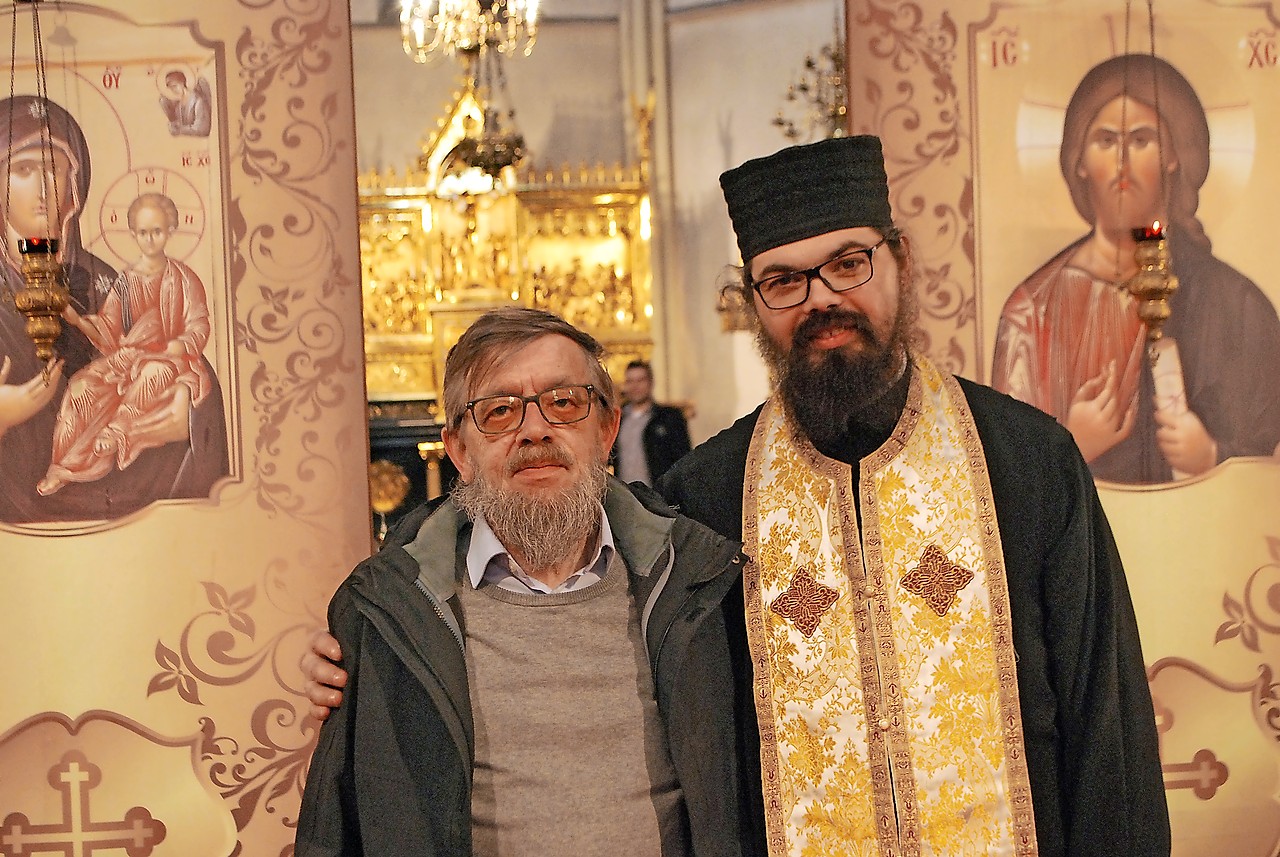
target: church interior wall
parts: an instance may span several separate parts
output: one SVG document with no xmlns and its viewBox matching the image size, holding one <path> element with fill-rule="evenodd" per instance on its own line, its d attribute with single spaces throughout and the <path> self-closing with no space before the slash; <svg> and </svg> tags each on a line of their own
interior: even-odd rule
<svg viewBox="0 0 1280 857">
<path fill-rule="evenodd" d="M 1274 377 L 1278 342 L 1275 311 L 1280 294 L 1264 260 L 1270 245 L 1258 225 L 1267 222 L 1278 159 L 1267 142 L 1277 135 L 1275 4 L 1223 4 L 1200 0 L 1155 3 L 1153 23 L 1142 4 L 1081 0 L 1067 8 L 1050 3 L 974 3 L 849 0 L 851 130 L 884 139 L 895 219 L 912 236 L 925 352 L 952 372 L 1000 386 L 993 369 L 997 322 L 1015 285 L 1098 225 L 1073 205 L 1060 164 L 1067 104 L 1100 64 L 1127 52 L 1137 59 L 1107 65 L 1109 85 L 1153 51 L 1185 77 L 1201 105 L 1179 111 L 1173 85 L 1155 94 L 1163 111 L 1182 172 L 1169 180 L 1196 184 L 1195 215 L 1212 241 L 1212 252 L 1244 275 L 1207 275 L 1187 261 L 1175 306 L 1168 338 L 1181 341 L 1188 408 L 1223 437 L 1249 439 L 1253 451 L 1224 459 L 1197 474 L 1145 479 L 1101 476 L 1092 457 L 1100 495 L 1126 569 L 1153 695 L 1176 855 L 1189 857 L 1223 854 L 1273 856 L 1280 841 L 1280 766 L 1274 678 L 1280 663 L 1280 623 L 1274 622 L 1280 552 L 1280 474 L 1274 406 L 1264 405 L 1253 419 L 1230 420 L 1239 409 L 1274 401 L 1275 385 L 1262 383 L 1243 395 L 1230 392 L 1258 377 Z M 1085 336 L 1063 343 L 1063 352 L 1076 356 L 1099 330 L 1102 313 L 1086 311 Z M 1161 462 L 1163 457 L 1149 412 L 1132 431 Z M 1202 109 L 1210 134 L 1199 146 L 1177 140 Z M 1191 259 L 1191 225 L 1168 241 Z M 1247 290 L 1257 300 L 1246 314 L 1225 296 Z M 1097 281 L 1102 290 L 1128 292 L 1126 274 Z M 1217 290 L 1218 306 L 1190 303 L 1196 291 Z M 1136 182 L 1114 180 L 1110 165 L 1105 179 L 1133 194 Z M 1208 170 L 1188 177 L 1207 158 Z M 1104 205 L 1127 211 L 1103 194 Z M 1153 370 L 1169 371 L 1163 356 Z"/>
<path fill-rule="evenodd" d="M 624 158 L 624 114 L 628 101 L 623 92 L 617 20 L 548 21 L 540 29 L 536 45 L 528 56 L 518 53 L 503 60 L 516 128 L 524 135 L 528 159 L 535 164 L 611 164 Z M 438 57 L 425 64 L 417 64 L 402 51 L 398 26 L 367 25 L 353 28 L 353 57 L 358 164 L 361 172 L 403 169 L 415 159 L 447 110 L 464 79 L 460 58 Z"/>
<path fill-rule="evenodd" d="M 1123 51 L 1124 3 L 1091 0 L 1053 11 L 1051 3 L 975 4 L 850 0 L 850 75 L 852 131 L 879 134 L 886 142 L 895 214 L 915 243 L 924 350 L 942 366 L 978 381 L 990 381 L 997 314 L 1012 285 L 1050 252 L 1084 231 L 1061 184 L 1056 164 L 1062 111 L 1074 85 L 1091 64 Z M 1271 857 L 1280 841 L 1275 805 L 1263 796 L 1279 794 L 1273 674 L 1280 666 L 1274 596 L 1280 557 L 1280 465 L 1272 458 L 1235 458 L 1197 479 L 1149 487 L 1102 483 L 1100 490 L 1128 572 L 1161 724 L 1176 854 L 1193 857 L 1224 852 Z M 805 56 L 832 41 L 833 21 L 846 4 L 837 0 L 749 0 L 727 3 L 673 3 L 663 4 L 667 55 L 665 104 L 671 129 L 667 180 L 655 189 L 670 194 L 668 241 L 655 243 L 662 330 L 656 341 L 659 397 L 694 403 L 693 438 L 701 441 L 752 409 L 769 391 L 768 379 L 748 331 L 724 332 L 715 306 L 718 280 L 738 255 L 717 182 L 719 172 L 788 143 L 772 123 Z M 1217 144 L 1199 208 L 1216 248 L 1280 304 L 1256 230 L 1274 203 L 1265 191 L 1280 163 L 1256 142 L 1274 137 L 1277 115 L 1264 95 L 1276 73 L 1275 10 L 1233 5 L 1230 15 L 1210 0 L 1156 3 L 1161 48 L 1202 93 Z M 1207 750 L 1230 773 L 1196 793 L 1190 757 Z M 522 122 L 535 128 L 547 106 L 516 96 Z M 1134 33 L 1145 37 L 1145 10 L 1134 3 Z M 575 64 L 567 59 L 562 80 L 576 87 Z"/>
<path fill-rule="evenodd" d="M 750 412 L 769 392 L 767 373 L 756 352 L 752 335 L 745 331 L 723 332 L 715 301 L 725 268 L 740 261 L 718 182 L 719 174 L 749 158 L 768 155 L 789 143 L 772 121 L 783 106 L 788 85 L 798 77 L 806 56 L 833 42 L 841 5 L 831 0 L 785 0 L 781 2 L 749 2 L 686 11 L 669 16 L 672 140 L 676 216 L 675 243 L 669 250 L 678 262 L 666 268 L 672 275 L 665 294 L 674 305 L 667 318 L 680 327 L 669 338 L 668 370 L 680 395 L 697 403 L 697 414 L 690 426 L 696 443 Z"/>
<path fill-rule="evenodd" d="M 207 501 L 164 503 L 122 521 L 33 527 L 0 522 L 0 646 L 9 656 L 0 703 L 0 818 L 19 811 L 34 824 L 71 824 L 49 773 L 87 763 L 101 776 L 88 798 L 97 821 L 113 820 L 135 805 L 172 822 L 161 854 L 286 854 L 315 724 L 306 720 L 296 661 L 338 581 L 369 550 L 366 435 L 354 185 L 357 172 L 401 170 L 416 156 L 459 83 L 456 61 L 417 67 L 403 53 L 394 27 L 348 25 L 346 3 L 208 3 L 177 10 L 165 0 L 113 0 L 68 5 L 80 57 L 113 58 L 140 45 L 157 50 L 153 27 L 179 28 L 186 53 L 163 62 L 205 58 L 217 98 L 213 143 L 150 148 L 123 105 L 141 104 L 157 118 L 155 87 L 137 56 L 84 69 L 76 111 L 114 102 L 140 153 L 173 158 L 163 168 L 184 176 L 203 154 L 215 163 L 197 189 L 218 226 L 200 239 L 198 265 L 224 314 L 218 334 L 234 467 Z M 1161 486 L 1104 486 L 1101 492 L 1127 566 L 1160 716 L 1179 857 L 1226 853 L 1215 837 L 1235 837 L 1229 853 L 1272 857 L 1280 846 L 1277 671 L 1280 667 L 1280 463 L 1256 457 L 1229 461 L 1202 478 Z M 669 50 L 662 98 L 669 113 L 669 236 L 662 271 L 659 397 L 694 403 L 693 440 L 703 440 L 758 404 L 769 384 L 748 332 L 723 332 L 715 301 L 718 277 L 738 256 L 716 180 L 720 171 L 787 144 L 772 122 L 806 56 L 830 41 L 842 0 L 756 0 L 704 3 L 670 0 L 663 24 Z M 982 297 L 981 208 L 1016 186 L 984 183 L 974 123 L 974 38 L 996 9 L 1024 20 L 1055 3 L 848 0 L 852 14 L 909 6 L 920 15 L 892 18 L 902 56 L 872 57 L 865 40 L 854 46 L 853 130 L 881 133 L 900 156 L 889 164 L 929 286 L 930 353 L 948 368 L 981 380 L 988 374 L 994 306 Z M 626 125 L 633 98 L 619 17 L 547 21 L 533 54 L 507 63 L 508 89 L 533 159 L 549 163 L 612 162 L 630 155 Z M 1176 21 L 1159 34 L 1236 129 L 1249 113 L 1262 141 L 1274 138 L 1278 113 L 1264 97 L 1276 73 L 1275 5 L 1179 0 L 1156 5 Z M 1277 299 L 1257 224 L 1270 222 L 1274 202 L 1256 186 L 1271 187 L 1280 159 L 1261 144 L 1252 170 L 1206 194 L 1203 211 L 1219 247 Z M 101 124 L 85 128 L 94 152 L 92 225 L 116 181 L 142 165 L 113 163 L 127 148 L 106 149 Z M 1208 798 L 1194 790 L 1206 773 L 1192 764 L 1206 749 L 1230 771 Z M 1121 3 L 1072 3 L 1072 14 L 1115 24 Z M 1231 41 L 1223 27 L 1248 15 L 1271 23 Z M 1248 65 L 1250 91 L 1228 85 L 1231 62 Z M 1083 68 L 1059 71 L 1051 97 L 1060 100 Z M 1018 270 L 1045 254 L 1019 246 Z M 956 147 L 941 155 L 923 144 L 940 139 Z M 1221 49 L 1198 60 L 1201 37 Z M 928 108 L 923 126 L 907 120 Z"/>
<path fill-rule="evenodd" d="M 0 650 L 6 654 L 0 697 L 0 813 L 4 853 L 93 853 L 130 851 L 158 855 L 290 854 L 300 789 L 315 733 L 301 691 L 298 660 L 336 585 L 370 548 L 353 103 L 349 22 L 346 2 L 174 4 L 165 0 L 110 0 L 75 4 L 40 3 L 48 95 L 77 123 L 93 168 L 82 172 L 77 228 L 59 236 L 113 270 L 90 284 L 104 293 L 136 266 L 141 246 L 126 227 L 128 209 L 145 194 L 165 196 L 172 209 L 164 277 L 182 278 L 183 300 L 208 302 L 208 336 L 187 331 L 217 383 L 185 416 L 171 387 L 182 439 L 165 440 L 104 476 L 43 494 L 14 475 L 15 459 L 49 460 L 49 447 L 11 423 L 1 440 L 0 484 L 6 499 L 0 519 Z M 0 26 L 18 21 L 17 96 L 38 93 L 31 4 L 18 3 Z M 8 322 L 0 362 L 34 373 L 34 345 Z M 183 462 L 221 474 L 197 491 L 177 491 Z M 140 505 L 120 511 L 113 488 L 139 473 Z M 183 459 L 208 437 L 225 437 L 225 449 Z M 94 500 L 92 515 L 64 500 L 75 487 Z M 174 451 L 169 472 L 148 456 Z M 166 83 L 179 75 L 187 87 L 179 99 Z M 138 311 L 157 315 L 170 305 L 163 299 Z M 211 414 L 200 436 L 191 428 L 199 413 Z M 80 346 L 66 336 L 57 342 L 65 356 Z M 70 135 L 71 123 L 49 123 L 55 134 Z M 67 385 L 55 382 L 54 415 Z M 6 219 L 24 203 L 5 198 Z M 51 111 L 27 108 L 27 123 Z"/>
</svg>

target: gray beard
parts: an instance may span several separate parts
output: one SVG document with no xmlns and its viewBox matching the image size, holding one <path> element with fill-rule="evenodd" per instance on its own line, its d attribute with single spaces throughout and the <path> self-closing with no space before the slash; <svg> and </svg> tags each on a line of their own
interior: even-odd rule
<svg viewBox="0 0 1280 857">
<path fill-rule="evenodd" d="M 855 422 L 873 429 L 891 429 L 900 415 L 884 395 L 899 378 L 907 348 L 902 313 L 886 341 L 880 341 L 864 316 L 845 310 L 835 310 L 821 316 L 814 315 L 797 329 L 790 354 L 783 352 L 764 332 L 763 326 L 757 325 L 757 344 L 775 378 L 788 414 L 805 437 L 820 450 L 839 447 Z M 816 366 L 809 358 L 807 325 L 811 320 L 816 328 L 820 317 L 838 316 L 863 337 L 863 350 L 852 354 L 838 350 L 822 353 Z"/>
<path fill-rule="evenodd" d="M 563 491 L 532 496 L 493 485 L 477 470 L 471 483 L 458 482 L 450 494 L 454 504 L 473 520 L 482 515 L 496 536 L 508 550 L 518 552 L 523 558 L 525 572 L 530 574 L 548 569 L 560 562 L 577 558 L 572 556 L 583 541 L 593 536 L 600 523 L 600 509 L 606 489 L 607 471 L 604 464 L 599 462 L 590 466 L 583 478 Z"/>
</svg>

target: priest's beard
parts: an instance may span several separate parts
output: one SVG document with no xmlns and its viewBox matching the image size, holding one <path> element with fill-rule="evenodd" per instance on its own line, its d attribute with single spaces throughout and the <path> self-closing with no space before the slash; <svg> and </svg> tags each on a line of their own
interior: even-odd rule
<svg viewBox="0 0 1280 857">
<path fill-rule="evenodd" d="M 868 316 L 850 309 L 838 308 L 810 314 L 794 331 L 790 353 L 783 351 L 757 323 L 757 343 L 775 378 L 788 414 L 805 436 L 819 449 L 837 449 L 855 422 L 874 429 L 890 430 L 900 415 L 895 403 L 885 396 L 904 370 L 910 329 L 914 316 L 914 306 L 909 299 L 902 299 L 892 328 L 887 336 L 877 333 Z M 835 326 L 857 331 L 861 340 L 855 349 L 846 347 L 825 351 L 811 349 L 812 341 L 821 331 Z"/>
<path fill-rule="evenodd" d="M 581 549 L 582 542 L 594 534 L 600 522 L 600 508 L 605 491 L 607 473 L 604 463 L 596 461 L 584 470 L 581 477 L 564 490 L 529 492 L 510 490 L 489 481 L 478 467 L 471 482 L 458 482 L 450 494 L 454 504 L 473 520 L 481 514 L 503 545 L 520 556 L 525 572 L 532 573 L 547 569 L 562 561 L 577 558 L 570 555 Z M 572 467 L 575 459 L 568 450 L 553 444 L 521 448 L 508 464 L 508 473 L 533 463 L 557 463 Z"/>
</svg>

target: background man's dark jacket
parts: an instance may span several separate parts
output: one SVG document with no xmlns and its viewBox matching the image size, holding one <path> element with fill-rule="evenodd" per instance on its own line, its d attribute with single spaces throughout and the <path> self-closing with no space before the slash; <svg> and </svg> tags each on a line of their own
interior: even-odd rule
<svg viewBox="0 0 1280 857">
<path fill-rule="evenodd" d="M 651 484 L 656 482 L 677 461 L 691 450 L 691 442 L 686 420 L 683 413 L 679 408 L 653 402 L 650 407 L 650 418 L 642 433 L 642 441 Z M 616 469 L 619 453 L 619 448 L 616 442 L 609 459 Z"/>
</svg>

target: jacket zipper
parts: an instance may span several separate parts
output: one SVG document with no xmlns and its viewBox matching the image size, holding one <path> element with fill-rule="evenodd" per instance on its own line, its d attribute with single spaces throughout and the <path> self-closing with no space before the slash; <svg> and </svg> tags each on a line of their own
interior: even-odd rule
<svg viewBox="0 0 1280 857">
<path fill-rule="evenodd" d="M 658 667 L 665 648 L 665 642 L 678 617 L 683 613 L 687 605 L 701 594 L 702 588 L 688 591 L 673 616 L 672 621 L 668 622 L 663 631 L 662 636 L 659 640 L 653 665 L 653 671 L 656 677 L 658 673 Z M 729 561 L 728 565 L 736 565 L 740 563 L 740 553 L 736 551 L 734 555 Z M 668 567 L 668 574 L 674 562 L 674 556 L 671 563 Z M 670 549 L 674 551 L 673 545 Z M 655 599 L 651 596 L 651 601 Z"/>
<path fill-rule="evenodd" d="M 444 612 L 444 608 L 430 592 L 422 582 L 420 578 L 414 578 L 414 585 L 426 598 L 428 602 L 441 621 L 450 631 L 461 652 L 465 655 L 465 645 L 460 633 L 453 623 L 449 622 Z"/>
<path fill-rule="evenodd" d="M 641 620 L 641 627 L 642 637 L 647 643 L 649 636 L 649 624 L 652 610 L 665 588 L 675 562 L 673 545 L 668 541 L 666 556 L 666 566 L 648 597 L 642 611 Z"/>
</svg>

